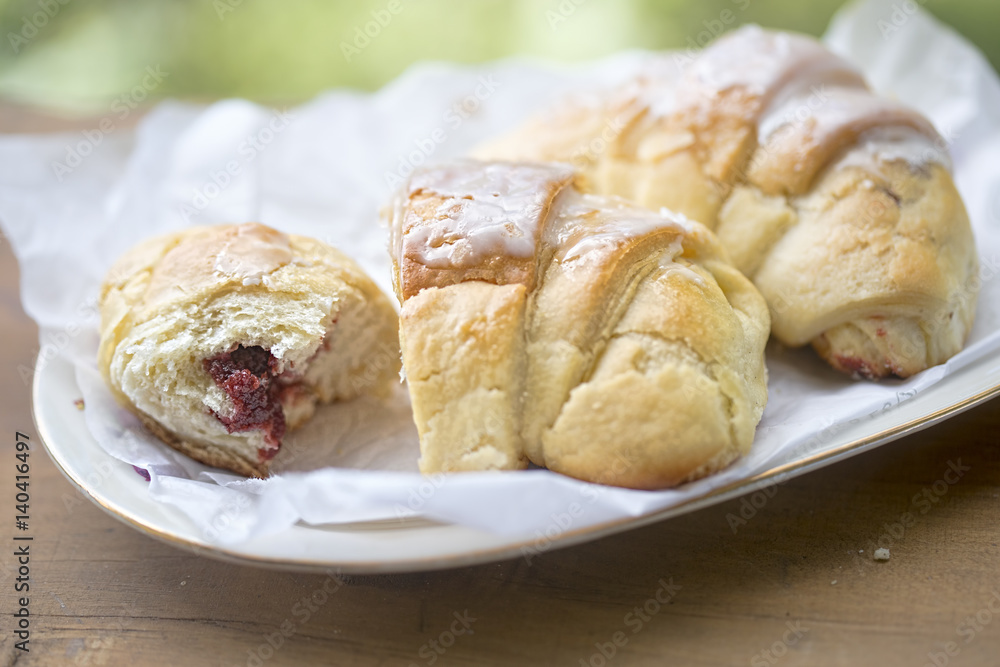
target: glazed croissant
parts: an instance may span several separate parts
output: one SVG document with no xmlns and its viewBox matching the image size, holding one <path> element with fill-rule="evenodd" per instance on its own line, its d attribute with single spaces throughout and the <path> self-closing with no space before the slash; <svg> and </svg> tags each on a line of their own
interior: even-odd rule
<svg viewBox="0 0 1000 667">
<path fill-rule="evenodd" d="M 916 112 L 871 92 L 855 69 L 811 38 L 749 26 L 728 34 L 708 48 L 678 78 L 667 55 L 649 64 L 646 74 L 608 95 L 570 100 L 475 153 L 483 158 L 570 161 L 582 170 L 588 187 L 599 193 L 619 195 L 651 208 L 668 207 L 714 228 L 738 269 L 753 280 L 770 306 L 774 337 L 790 347 L 810 343 L 831 365 L 845 372 L 874 379 L 891 374 L 905 377 L 944 361 L 961 349 L 972 325 L 976 301 L 978 262 L 968 217 L 952 179 L 945 143 L 928 121 Z"/>
<path fill-rule="evenodd" d="M 701 476 L 725 466 L 749 448 L 767 398 L 763 352 L 770 324 L 766 304 L 750 282 L 728 263 L 711 231 L 678 215 L 653 213 L 619 199 L 582 194 L 573 183 L 574 171 L 558 164 L 458 162 L 417 170 L 387 209 L 396 291 L 401 303 L 400 336 L 405 369 L 421 446 L 420 468 L 425 472 L 524 468 L 528 461 L 584 480 L 638 488 L 661 488 Z"/>
</svg>

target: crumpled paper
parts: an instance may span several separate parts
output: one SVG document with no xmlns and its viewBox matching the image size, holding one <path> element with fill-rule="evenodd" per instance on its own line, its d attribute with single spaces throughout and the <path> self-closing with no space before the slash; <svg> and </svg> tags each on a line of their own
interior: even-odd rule
<svg viewBox="0 0 1000 667">
<path fill-rule="evenodd" d="M 839 425 L 888 409 L 1000 346 L 1000 166 L 1000 87 L 996 74 L 974 47 L 918 9 L 909 14 L 888 0 L 877 0 L 848 7 L 834 20 L 825 41 L 860 67 L 876 88 L 922 110 L 950 143 L 957 181 L 972 218 L 981 257 L 983 282 L 977 321 L 967 348 L 947 363 L 906 381 L 854 382 L 831 370 L 808 350 L 769 349 L 770 399 L 751 454 L 722 472 L 674 490 L 643 492 L 585 484 L 544 470 L 421 476 L 416 471 L 417 439 L 404 386 L 387 401 L 363 398 L 321 410 L 314 421 L 288 437 L 272 479 L 248 480 L 198 464 L 144 434 L 133 415 L 116 405 L 96 370 L 97 320 L 94 304 L 101 278 L 117 256 L 144 238 L 194 224 L 253 221 L 326 240 L 350 254 L 389 292 L 389 264 L 376 210 L 414 165 L 463 155 L 476 144 L 506 130 L 567 91 L 627 79 L 643 61 L 643 53 L 627 53 L 581 67 L 553 67 L 513 60 L 478 66 L 419 64 L 376 94 L 334 91 L 298 108 L 278 112 L 235 99 L 205 107 L 168 102 L 156 107 L 135 130 L 92 131 L 50 136 L 13 136 L 0 138 L 0 219 L 21 263 L 24 307 L 41 327 L 40 371 L 57 354 L 74 362 L 89 430 L 109 455 L 149 471 L 148 493 L 194 521 L 207 542 L 234 545 L 249 538 L 275 534 L 295 523 L 326 524 L 420 517 L 515 536 L 539 536 L 651 513 L 828 448 Z"/>
</svg>

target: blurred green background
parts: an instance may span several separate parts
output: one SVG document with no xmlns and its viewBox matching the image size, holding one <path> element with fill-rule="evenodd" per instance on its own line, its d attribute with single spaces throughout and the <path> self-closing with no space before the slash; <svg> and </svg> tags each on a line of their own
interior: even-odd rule
<svg viewBox="0 0 1000 667">
<path fill-rule="evenodd" d="M 102 113 L 120 96 L 140 84 L 151 66 L 167 74 L 151 88 L 149 99 L 170 96 L 199 100 L 238 96 L 278 105 L 299 101 L 331 87 L 378 88 L 416 61 L 430 59 L 473 62 L 513 55 L 568 61 L 590 59 L 628 48 L 672 48 L 684 46 L 728 11 L 734 16 L 728 28 L 748 21 L 820 35 L 843 0 L 362 0 L 339 2 L 325 0 L 0 0 L 0 99 L 75 113 Z M 996 67 L 1000 62 L 1000 0 L 928 0 L 920 4 L 976 43 Z M 366 42 L 365 26 L 376 36 Z"/>
</svg>

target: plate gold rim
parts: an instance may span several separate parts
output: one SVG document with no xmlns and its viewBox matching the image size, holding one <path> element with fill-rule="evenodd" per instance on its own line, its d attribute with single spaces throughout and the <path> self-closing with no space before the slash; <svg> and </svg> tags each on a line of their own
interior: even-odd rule
<svg viewBox="0 0 1000 667">
<path fill-rule="evenodd" d="M 534 539 L 494 548 L 476 550 L 457 556 L 437 556 L 397 561 L 340 561 L 291 560 L 249 555 L 215 545 L 204 545 L 172 533 L 150 527 L 132 513 L 97 496 L 79 479 L 70 472 L 66 463 L 48 444 L 50 436 L 47 426 L 38 418 L 36 407 L 39 403 L 41 371 L 36 365 L 32 386 L 32 416 L 38 436 L 50 458 L 66 479 L 84 495 L 111 516 L 149 536 L 189 552 L 227 562 L 279 570 L 313 573 L 363 574 L 416 572 L 465 567 L 508 559 L 519 555 L 534 544 Z M 928 414 L 800 460 L 776 466 L 746 479 L 736 480 L 703 495 L 641 517 L 628 517 L 563 533 L 547 541 L 546 552 L 605 537 L 616 533 L 666 520 L 692 505 L 710 506 L 753 491 L 767 481 L 779 476 L 792 477 L 826 465 L 852 452 L 859 453 L 866 447 L 896 439 L 923 429 L 967 410 L 1000 395 L 1000 382 L 973 395 Z"/>
</svg>

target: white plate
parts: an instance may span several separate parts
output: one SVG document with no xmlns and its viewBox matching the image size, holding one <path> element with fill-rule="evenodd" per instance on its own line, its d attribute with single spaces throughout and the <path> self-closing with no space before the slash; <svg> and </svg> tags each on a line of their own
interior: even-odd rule
<svg viewBox="0 0 1000 667">
<path fill-rule="evenodd" d="M 37 368 L 33 388 L 35 427 L 54 462 L 75 486 L 111 515 L 149 535 L 200 554 L 243 563 L 283 569 L 353 573 L 400 572 L 450 568 L 516 557 L 535 545 L 533 540 L 514 539 L 462 526 L 412 520 L 316 527 L 298 524 L 276 535 L 225 548 L 209 543 L 183 514 L 150 499 L 143 480 L 128 465 L 109 457 L 89 433 L 82 413 L 73 402 L 80 397 L 72 364 L 61 356 Z M 561 534 L 546 543 L 545 550 L 570 546 L 704 508 L 753 491 L 773 481 L 775 477 L 790 478 L 868 450 L 941 421 L 1000 394 L 1000 351 L 982 358 L 913 397 L 871 418 L 840 430 L 823 454 L 799 459 L 713 491 L 663 511 Z"/>
</svg>

